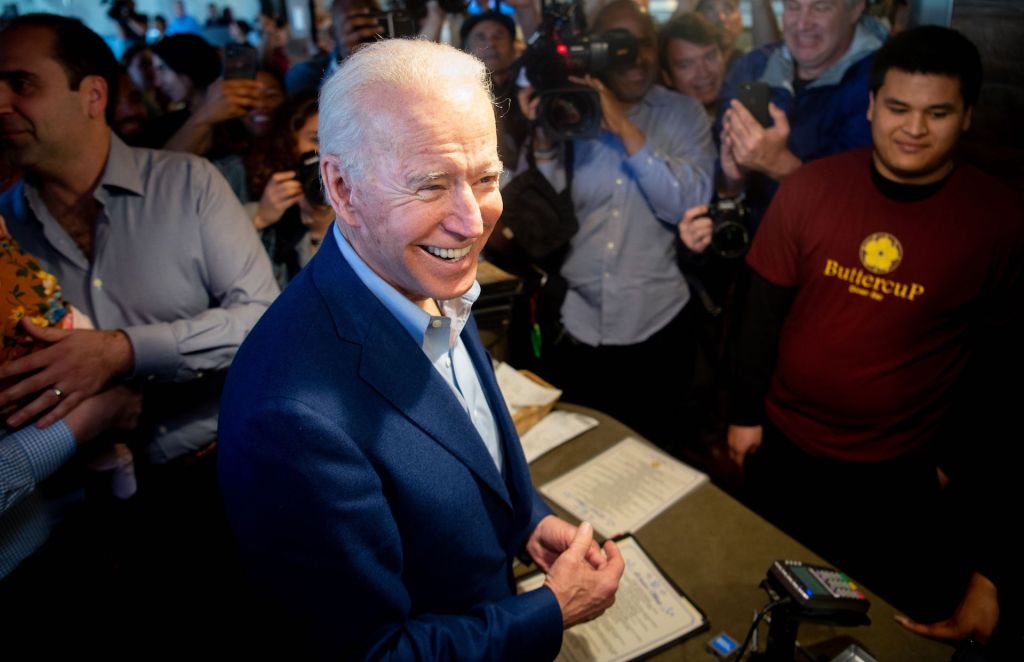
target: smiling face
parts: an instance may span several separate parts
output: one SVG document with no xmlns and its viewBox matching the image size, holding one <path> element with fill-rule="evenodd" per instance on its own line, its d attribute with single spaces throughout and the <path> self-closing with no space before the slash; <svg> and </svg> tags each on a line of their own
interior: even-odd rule
<svg viewBox="0 0 1024 662">
<path fill-rule="evenodd" d="M 725 64 L 721 48 L 716 44 L 701 45 L 682 39 L 670 39 L 666 47 L 665 55 L 668 69 L 663 72 L 666 84 L 682 94 L 693 97 L 706 106 L 713 104 L 717 101 L 725 71 Z"/>
<path fill-rule="evenodd" d="M 61 64 L 52 56 L 53 32 L 33 26 L 7 30 L 0 41 L 0 149 L 14 165 L 30 169 L 69 160 L 76 149 L 80 148 L 80 137 L 88 131 L 90 113 L 95 114 L 97 105 L 101 114 L 106 105 L 105 95 L 100 101 L 91 101 L 98 81 L 103 81 L 97 76 L 86 76 L 77 90 L 71 90 L 68 76 Z M 107 87 L 103 84 L 103 95 Z"/>
<path fill-rule="evenodd" d="M 871 124 L 875 164 L 883 176 L 898 182 L 910 184 L 928 184 L 942 179 L 953 167 L 952 154 L 960 135 L 970 126 L 971 110 L 965 109 L 958 79 L 943 75 L 912 73 L 890 68 L 878 93 L 870 97 L 868 117 Z"/>
<path fill-rule="evenodd" d="M 274 76 L 264 71 L 258 71 L 256 79 L 259 84 L 258 96 L 256 104 L 242 119 L 243 124 L 250 135 L 261 137 L 266 135 L 271 129 L 275 111 L 282 103 L 284 99 L 284 91 L 280 84 Z"/>
<path fill-rule="evenodd" d="M 638 39 L 637 55 L 634 63 L 628 66 L 609 69 L 601 74 L 600 78 L 622 103 L 635 104 L 642 100 L 653 84 L 657 75 L 657 47 L 656 36 L 653 25 L 649 19 L 635 11 L 620 9 L 603 15 L 599 27 L 595 26 L 594 33 L 602 33 L 617 28 L 623 28 Z"/>
<path fill-rule="evenodd" d="M 467 34 L 465 50 L 482 60 L 490 73 L 500 75 L 506 72 L 512 64 L 516 57 L 514 41 L 513 37 L 503 25 L 495 21 L 483 20 Z"/>
<path fill-rule="evenodd" d="M 864 0 L 858 0 L 851 5 L 847 0 L 785 0 L 783 7 L 783 33 L 785 42 L 797 64 L 797 74 L 800 79 L 809 80 L 818 77 L 842 57 L 850 46 L 856 24 L 864 8 Z"/>
<path fill-rule="evenodd" d="M 370 95 L 367 103 L 386 110 L 380 113 L 365 142 L 379 150 L 366 171 L 352 183 L 341 180 L 336 157 L 323 157 L 322 173 L 346 238 L 371 269 L 417 305 L 428 309 L 432 301 L 458 298 L 471 287 L 476 277 L 478 257 L 501 213 L 502 202 L 498 186 L 501 164 L 497 155 L 494 115 L 490 101 L 482 91 L 476 90 L 442 100 L 406 92 Z M 425 106 L 435 109 L 430 114 L 416 111 Z"/>
</svg>

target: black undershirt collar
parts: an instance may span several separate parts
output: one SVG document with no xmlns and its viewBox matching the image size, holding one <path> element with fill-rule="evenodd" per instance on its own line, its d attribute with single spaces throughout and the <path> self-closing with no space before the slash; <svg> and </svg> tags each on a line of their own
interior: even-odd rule
<svg viewBox="0 0 1024 662">
<path fill-rule="evenodd" d="M 927 199 L 943 188 L 954 171 L 955 167 L 944 177 L 938 181 L 926 184 L 907 184 L 896 182 L 885 177 L 878 171 L 873 156 L 870 160 L 870 169 L 872 181 L 876 189 L 885 197 L 898 202 L 917 202 Z"/>
</svg>

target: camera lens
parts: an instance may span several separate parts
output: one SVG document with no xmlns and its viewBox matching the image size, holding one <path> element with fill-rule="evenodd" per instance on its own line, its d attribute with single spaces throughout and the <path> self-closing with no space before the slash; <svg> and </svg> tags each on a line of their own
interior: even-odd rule
<svg viewBox="0 0 1024 662">
<path fill-rule="evenodd" d="M 723 257 L 730 258 L 738 257 L 744 254 L 749 244 L 749 237 L 746 227 L 736 221 L 726 220 L 714 226 L 711 245 L 713 250 Z"/>
<path fill-rule="evenodd" d="M 595 91 L 589 88 L 578 87 L 553 90 L 542 93 L 538 113 L 538 121 L 553 140 L 596 137 L 600 131 L 601 114 L 599 97 Z"/>
</svg>

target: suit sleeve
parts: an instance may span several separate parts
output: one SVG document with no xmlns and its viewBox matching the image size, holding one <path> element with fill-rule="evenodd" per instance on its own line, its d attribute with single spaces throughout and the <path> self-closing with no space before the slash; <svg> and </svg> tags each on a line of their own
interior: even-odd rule
<svg viewBox="0 0 1024 662">
<path fill-rule="evenodd" d="M 264 588 L 303 620 L 316 646 L 333 659 L 492 659 L 527 660 L 552 659 L 561 647 L 562 615 L 553 594 L 546 588 L 474 606 L 463 614 L 419 613 L 403 579 L 405 542 L 392 514 L 380 474 L 359 447 L 326 415 L 290 398 L 273 398 L 250 404 L 248 415 L 222 420 L 225 443 L 218 463 L 225 505 L 248 566 Z"/>
</svg>

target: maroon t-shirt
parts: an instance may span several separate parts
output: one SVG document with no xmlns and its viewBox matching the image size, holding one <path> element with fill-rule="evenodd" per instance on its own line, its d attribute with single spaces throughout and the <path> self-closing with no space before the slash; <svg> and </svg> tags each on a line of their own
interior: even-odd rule
<svg viewBox="0 0 1024 662">
<path fill-rule="evenodd" d="M 924 200 L 907 202 L 886 198 L 871 181 L 871 149 L 861 149 L 816 161 L 787 178 L 769 208 L 747 258 L 752 268 L 771 284 L 798 289 L 781 331 L 777 364 L 765 401 L 765 415 L 790 439 L 809 453 L 847 460 L 880 461 L 904 455 L 934 438 L 947 408 L 953 384 L 970 357 L 972 324 L 1021 303 L 1007 299 L 1011 268 L 1018 268 L 1022 257 L 1022 207 L 1019 198 L 1004 186 L 970 166 L 958 165 L 941 189 Z"/>
</svg>

